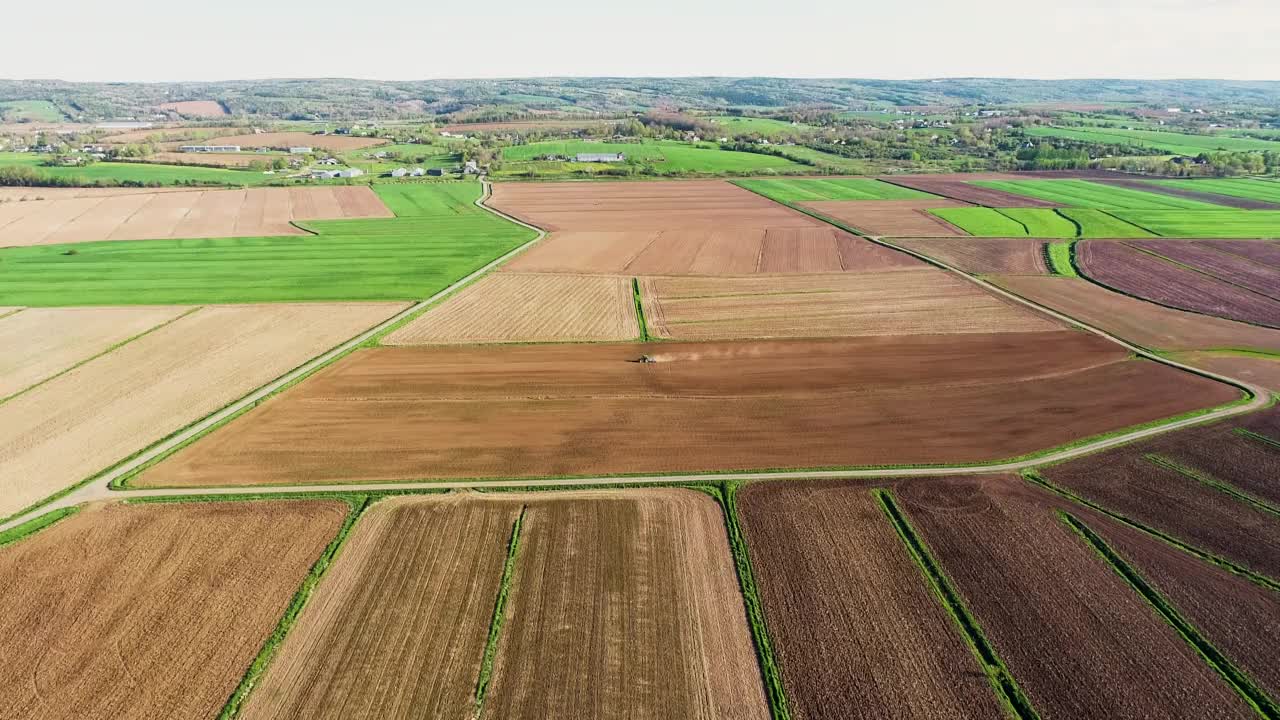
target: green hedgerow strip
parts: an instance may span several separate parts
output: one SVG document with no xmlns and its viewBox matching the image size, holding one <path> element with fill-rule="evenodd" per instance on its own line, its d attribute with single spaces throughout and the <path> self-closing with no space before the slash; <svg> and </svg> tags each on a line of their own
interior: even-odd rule
<svg viewBox="0 0 1280 720">
<path fill-rule="evenodd" d="M 633 301 L 638 322 L 640 337 L 640 341 L 648 341 L 652 339 L 648 330 L 647 323 L 643 308 L 640 288 L 638 278 L 632 278 Z"/>
<path fill-rule="evenodd" d="M 967 608 L 959 594 L 924 542 L 898 507 L 889 490 L 877 489 L 874 493 L 886 514 L 943 605 L 948 610 L 982 666 L 997 696 L 1018 720 L 1038 720 L 1039 716 L 993 646 L 986 638 L 979 624 Z"/>
<path fill-rule="evenodd" d="M 7 546 L 25 538 L 79 511 L 81 507 L 77 505 L 48 512 L 0 533 L 0 547 Z"/>
<path fill-rule="evenodd" d="M 219 714 L 219 720 L 229 720 L 236 717 L 242 709 L 245 701 L 278 652 L 280 646 L 313 593 L 314 589 L 337 556 L 357 521 L 372 502 L 370 496 L 356 496 L 348 500 L 351 509 L 337 534 L 314 564 L 291 600 L 284 614 Z"/>
<path fill-rule="evenodd" d="M 781 669 L 771 641 L 764 615 L 764 611 L 736 506 L 736 496 L 741 483 L 727 482 L 721 485 L 718 499 L 724 511 L 729 542 L 752 635 L 773 720 L 790 720 L 792 713 L 781 675 Z"/>
<path fill-rule="evenodd" d="M 505 617 L 505 608 L 510 591 L 519 549 L 521 531 L 528 506 L 524 505 L 513 524 L 499 590 L 495 599 L 493 614 L 476 684 L 474 719 L 481 716 L 492 674 L 500 633 Z"/>
<path fill-rule="evenodd" d="M 1087 525 L 1071 514 L 1059 511 L 1061 519 L 1078 534 L 1137 592 L 1154 608 L 1215 671 L 1221 675 L 1260 716 L 1269 720 L 1280 720 L 1280 707 L 1250 679 L 1247 673 L 1237 667 L 1198 631 L 1196 627 L 1183 617 L 1172 604 Z"/>
</svg>

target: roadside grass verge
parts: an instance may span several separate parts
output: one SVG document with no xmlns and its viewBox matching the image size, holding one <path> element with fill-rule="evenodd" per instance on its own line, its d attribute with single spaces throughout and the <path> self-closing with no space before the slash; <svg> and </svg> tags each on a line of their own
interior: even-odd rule
<svg viewBox="0 0 1280 720">
<path fill-rule="evenodd" d="M 475 707 L 473 718 L 480 718 L 483 712 L 484 704 L 491 678 L 502 626 L 504 622 L 506 604 L 511 590 L 513 577 L 518 556 L 522 528 L 528 505 L 524 505 L 512 526 L 505 563 L 498 592 L 495 599 L 494 608 L 481 664 L 476 683 L 474 698 Z"/>
<path fill-rule="evenodd" d="M 321 578 L 333 563 L 358 520 L 371 503 L 370 495 L 355 495 L 345 499 L 349 505 L 348 515 L 335 536 L 314 564 L 291 600 L 284 614 L 220 712 L 218 720 L 228 720 L 237 716 L 242 709 L 245 701 L 274 658 L 286 636 L 295 623 Z"/>
<path fill-rule="evenodd" d="M 0 547 L 10 545 L 54 524 L 63 519 L 78 512 L 81 508 L 79 505 L 51 511 L 4 531 L 0 532 Z"/>
<path fill-rule="evenodd" d="M 1039 716 L 992 645 L 987 639 L 975 617 L 969 611 L 956 588 L 896 503 L 888 490 L 877 489 L 873 493 L 939 601 L 951 616 L 983 669 L 997 696 L 1012 715 L 1020 720 L 1038 720 Z"/>
<path fill-rule="evenodd" d="M 1280 709 L 1272 699 L 1253 682 L 1245 672 L 1237 667 L 1198 631 L 1196 627 L 1182 616 L 1173 605 L 1087 525 L 1069 513 L 1059 512 L 1061 519 L 1071 528 L 1160 615 L 1165 619 L 1202 658 L 1215 671 L 1261 716 L 1270 720 L 1280 719 Z"/>
</svg>

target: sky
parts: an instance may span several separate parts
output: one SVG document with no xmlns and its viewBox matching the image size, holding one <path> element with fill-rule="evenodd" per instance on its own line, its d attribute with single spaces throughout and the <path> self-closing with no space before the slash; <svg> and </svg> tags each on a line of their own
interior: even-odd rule
<svg viewBox="0 0 1280 720">
<path fill-rule="evenodd" d="M 380 0 L 375 3 L 328 0 L 221 0 L 217 2 L 59 0 L 54 11 L 40 3 L 13 3 L 3 13 L 8 28 L 0 48 L 0 77 L 101 81 L 182 81 L 287 77 L 344 77 L 387 80 L 556 76 L 735 76 L 903 78 L 962 77 L 1079 78 L 1210 78 L 1280 81 L 1280 0 L 810 0 L 801 3 L 772 0 L 648 0 L 632 3 L 587 2 L 583 0 L 492 0 L 442 3 L 419 0 Z"/>
</svg>

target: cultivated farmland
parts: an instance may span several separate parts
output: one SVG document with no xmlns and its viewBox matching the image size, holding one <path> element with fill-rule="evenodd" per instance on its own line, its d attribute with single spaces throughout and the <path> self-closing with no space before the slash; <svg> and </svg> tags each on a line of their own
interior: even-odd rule
<svg viewBox="0 0 1280 720">
<path fill-rule="evenodd" d="M 641 283 L 641 296 L 649 329 L 655 337 L 688 340 L 717 340 L 741 338 L 849 336 L 924 333 L 974 333 L 1047 331 L 1057 329 L 1056 322 L 1004 301 L 948 273 L 930 268 L 889 273 L 723 278 L 645 278 Z"/>
<path fill-rule="evenodd" d="M 1280 211 L 1252 210 L 1225 210 L 1196 211 L 1164 210 L 1115 210 L 1116 217 L 1147 229 L 1156 234 L 1167 237 L 1206 238 L 1280 238 Z"/>
<path fill-rule="evenodd" d="M 205 307 L 0 404 L 0 474 L 4 487 L 0 497 L 0 518 L 80 481 L 211 412 L 403 308 L 399 304 L 283 305 Z"/>
<path fill-rule="evenodd" d="M 738 494 L 738 505 L 770 632 L 774 641 L 793 712 L 804 718 L 1004 718 L 992 687 L 964 639 L 867 486 L 853 483 L 778 482 L 750 484 Z"/>
<path fill-rule="evenodd" d="M 1018 238 L 926 238 L 900 239 L 894 238 L 891 243 L 923 254 L 969 273 L 978 274 L 1018 274 L 1049 275 L 1045 257 L 1045 243 L 1034 240 Z"/>
<path fill-rule="evenodd" d="M 1218 317 L 1280 328 L 1280 301 L 1178 265 L 1119 242 L 1090 241 L 1077 244 L 1077 260 L 1080 270 L 1093 280 L 1123 293 L 1171 307 L 1199 312 Z"/>
<path fill-rule="evenodd" d="M 1183 350 L 1229 348 L 1280 350 L 1280 330 L 1266 328 L 1166 307 L 1118 293 L 1081 278 L 1001 275 L 990 279 L 996 284 L 1019 295 L 1145 347 L 1167 350 Z"/>
<path fill-rule="evenodd" d="M 874 179 L 864 178 L 832 178 L 828 179 L 759 179 L 737 180 L 734 184 L 783 203 L 835 200 L 922 200 L 936 198 L 931 194 Z"/>
<path fill-rule="evenodd" d="M 277 623 L 304 576 L 339 529 L 348 510 L 344 503 L 325 501 L 288 501 L 265 503 L 195 503 L 92 506 L 40 533 L 0 550 L 0 649 L 7 671 L 0 676 L 0 714 L 5 717 L 78 718 L 215 717 Z"/>
<path fill-rule="evenodd" d="M 1150 233 L 1101 210 L 1082 208 L 1017 208 L 999 209 L 982 207 L 937 208 L 928 212 L 976 236 L 991 237 L 1015 236 L 1041 238 L 1103 237 L 1108 238 L 1153 237 Z"/>
<path fill-rule="evenodd" d="M 976 174 L 959 174 L 955 175 L 891 177 L 888 181 L 894 184 L 914 189 L 955 200 L 993 208 L 1048 208 L 1055 207 L 1056 203 L 1023 195 L 1018 195 L 987 187 L 978 186 L 972 182 L 979 179 L 1000 180 L 1019 179 L 1014 175 Z"/>
<path fill-rule="evenodd" d="M 1122 348 L 1082 332 L 1053 332 L 869 337 L 839 340 L 648 344 L 505 346 L 473 348 L 378 348 L 353 354 L 139 476 L 141 486 L 182 486 L 461 477 L 545 476 L 794 466 L 795 462 L 826 466 L 972 462 L 1024 454 L 1091 435 L 1237 399 L 1236 389 L 1149 362 L 1130 361 Z M 633 362 L 644 354 L 657 362 Z"/>
<path fill-rule="evenodd" d="M 10 315 L 0 308 L 0 346 L 6 349 L 0 357 L 0 400 L 56 375 L 109 349 L 118 344 L 176 318 L 189 309 L 179 307 L 154 306 L 144 307 L 30 309 Z"/>
<path fill-rule="evenodd" d="M 979 186 L 1018 195 L 1024 195 L 1071 207 L 1099 209 L 1157 210 L 1177 209 L 1186 210 L 1217 210 L 1222 208 L 1210 203 L 1119 186 L 1102 184 L 1081 179 L 1038 179 L 1034 180 L 999 181 L 981 180 L 974 182 Z"/>
<path fill-rule="evenodd" d="M 349 135 L 316 135 L 305 132 L 271 132 L 265 133 L 233 135 L 210 138 L 202 143 L 210 145 L 236 145 L 246 148 L 287 149 L 291 147 L 307 147 L 320 148 L 334 152 L 341 152 L 366 148 L 387 143 L 384 139 L 353 136 Z"/>
<path fill-rule="evenodd" d="M 768 714 L 719 506 L 708 496 L 687 490 L 634 490 L 605 493 L 473 494 L 391 499 L 369 509 L 248 703 L 245 717 L 393 717 L 408 714 L 466 718 L 478 715 L 477 694 L 482 696 L 485 717 L 614 717 L 766 718 Z M 491 651 L 492 673 L 482 667 L 499 588 L 505 581 L 509 590 Z M 502 578 L 512 539 L 510 578 Z"/>
<path fill-rule="evenodd" d="M 1245 354 L 1202 352 L 1187 352 L 1178 354 L 1175 359 L 1193 366 L 1249 382 L 1255 383 L 1280 393 L 1280 356 L 1257 356 Z"/>
<path fill-rule="evenodd" d="M 164 238 L 203 238 L 306 234 L 290 223 L 304 220 L 393 217 L 368 186 L 335 187 L 267 188 L 116 195 L 23 202 L 0 205 L 0 243 L 9 247 L 112 240 L 134 240 Z"/>
<path fill-rule="evenodd" d="M 1242 257 L 1267 266 L 1280 269 L 1280 243 L 1256 241 L 1209 240 L 1203 242 L 1203 244 L 1218 250 Z"/>
<path fill-rule="evenodd" d="M 1056 515 L 1057 499 L 1013 477 L 984 477 L 902 484 L 895 492 L 904 513 L 954 583 L 964 602 L 1031 702 L 1043 717 L 1146 718 L 1157 707 L 1161 717 L 1200 718 L 1245 718 L 1254 716 L 1244 702 L 1150 606 Z"/>
<path fill-rule="evenodd" d="M 391 345 L 410 345 L 497 342 L 544 342 L 632 340 L 639 334 L 631 281 L 623 277 L 555 274 L 491 273 L 388 336 L 384 343 Z"/>
<path fill-rule="evenodd" d="M 804 203 L 803 207 L 844 223 L 870 235 L 912 237 L 961 236 L 966 234 L 963 230 L 930 213 L 930 209 L 970 207 L 965 204 L 943 199 L 926 200 L 848 201 L 821 201 Z"/>
<path fill-rule="evenodd" d="M 1270 203 L 1280 203 L 1280 184 L 1257 180 L 1238 178 L 1208 178 L 1193 180 L 1166 180 L 1148 181 L 1152 184 L 1160 187 L 1206 193 L 1210 193 L 1249 200 L 1255 200 Z"/>
<path fill-rule="evenodd" d="M 1164 240 L 1128 243 L 1133 247 L 1155 254 L 1243 288 L 1274 299 L 1280 299 L 1280 267 L 1271 267 L 1234 254 L 1221 252 L 1208 244 L 1182 240 Z"/>
<path fill-rule="evenodd" d="M 224 106 L 215 100 L 190 100 L 165 103 L 159 105 L 158 109 L 171 111 L 182 115 L 200 117 L 222 117 L 229 114 Z"/>
</svg>

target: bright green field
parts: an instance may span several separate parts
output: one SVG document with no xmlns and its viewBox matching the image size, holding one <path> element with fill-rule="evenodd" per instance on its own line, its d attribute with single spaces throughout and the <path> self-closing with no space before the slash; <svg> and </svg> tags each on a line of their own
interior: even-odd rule
<svg viewBox="0 0 1280 720">
<path fill-rule="evenodd" d="M 1103 211 L 1095 209 L 1069 208 L 1058 210 L 1043 208 L 997 209 L 974 207 L 970 208 L 941 208 L 928 211 L 975 236 L 986 237 L 1042 237 L 1048 239 L 1071 238 L 1077 237 L 1074 221 L 1079 224 L 1082 232 L 1080 238 L 1117 238 L 1152 237 L 1148 233 Z"/>
<path fill-rule="evenodd" d="M 389 172 L 399 167 L 450 168 L 461 165 L 459 154 L 447 146 L 423 144 L 395 144 L 379 146 L 343 153 L 340 157 L 350 166 L 359 168 L 371 173 Z M 364 157 L 367 154 L 372 154 L 380 151 L 400 154 L 402 159 Z M 420 162 L 414 162 L 410 159 L 421 157 L 426 158 Z"/>
<path fill-rule="evenodd" d="M 543 155 L 573 156 L 579 153 L 624 153 L 629 161 L 635 160 L 661 174 L 670 173 L 742 174 L 772 170 L 802 170 L 804 166 L 786 158 L 754 153 L 723 150 L 711 143 L 692 144 L 670 141 L 638 143 L 608 143 L 577 141 L 551 141 L 503 148 L 503 158 L 508 164 L 498 175 L 518 174 L 522 169 L 519 164 Z M 557 166 L 576 165 L 571 163 L 539 164 L 538 170 L 554 172 Z M 601 169 L 625 163 L 609 164 L 594 164 Z"/>
<path fill-rule="evenodd" d="M 971 184 L 1033 198 L 1041 199 L 1071 207 L 1109 209 L 1221 209 L 1221 206 L 1199 201 L 1092 182 L 1085 180 L 1066 179 L 1054 180 L 977 181 Z"/>
<path fill-rule="evenodd" d="M 830 200 L 877 200 L 922 199 L 936 197 L 927 193 L 869 178 L 801 179 L 749 179 L 734 181 L 740 186 L 781 202 L 804 202 Z"/>
<path fill-rule="evenodd" d="M 831 169 L 837 172 L 847 174 L 868 174 L 872 172 L 871 167 L 864 161 L 852 158 L 848 158 L 799 145 L 792 145 L 788 146 L 775 146 L 776 150 L 793 159 L 810 162 L 818 167 Z"/>
<path fill-rule="evenodd" d="M 117 241 L 0 249 L 0 305 L 53 306 L 67 305 L 186 304 L 291 301 L 413 300 L 427 297 L 533 237 L 533 232 L 471 206 L 481 191 L 478 183 L 374 186 L 393 210 L 406 216 L 396 218 L 306 222 L 316 236 Z"/>
<path fill-rule="evenodd" d="M 793 137 L 813 128 L 806 125 L 793 125 L 789 122 L 775 119 L 726 116 L 708 118 L 727 135 L 747 134 L 754 133 L 768 138 L 779 137 Z"/>
<path fill-rule="evenodd" d="M 0 118 L 7 122 L 20 122 L 26 120 L 37 122 L 57 122 L 64 119 L 64 115 L 52 102 L 45 100 L 16 100 L 0 102 Z"/>
<path fill-rule="evenodd" d="M 1164 236 L 1173 237 L 1236 238 L 1280 238 L 1280 211 L 1257 211 L 1228 209 L 1212 211 L 1117 211 L 1115 215 Z"/>
<path fill-rule="evenodd" d="M 1219 178 L 1198 180 L 1166 180 L 1150 181 L 1155 184 L 1187 190 L 1212 193 L 1241 198 L 1280 203 L 1280 183 L 1263 180 Z"/>
<path fill-rule="evenodd" d="M 99 181 L 154 183 L 169 185 L 184 182 L 240 186 L 261 184 L 278 178 L 268 175 L 264 175 L 259 171 L 156 164 L 100 162 L 83 167 L 48 167 L 41 165 L 47 156 L 30 153 L 0 153 L 0 166 L 29 166 L 46 175 L 57 177 L 80 178 L 86 186 Z"/>
<path fill-rule="evenodd" d="M 1061 276 L 1074 277 L 1079 276 L 1072 262 L 1072 243 L 1065 241 L 1048 244 L 1048 257 L 1052 274 Z"/>
<path fill-rule="evenodd" d="M 1088 142 L 1144 145 L 1159 150 L 1193 156 L 1204 152 L 1227 151 L 1241 152 L 1275 150 L 1280 149 L 1280 143 L 1260 139 L 1223 137 L 1218 135 L 1199 135 L 1150 130 L 1107 128 L 1080 128 L 1030 127 L 1025 129 L 1026 134 L 1035 137 L 1058 137 Z"/>
</svg>

